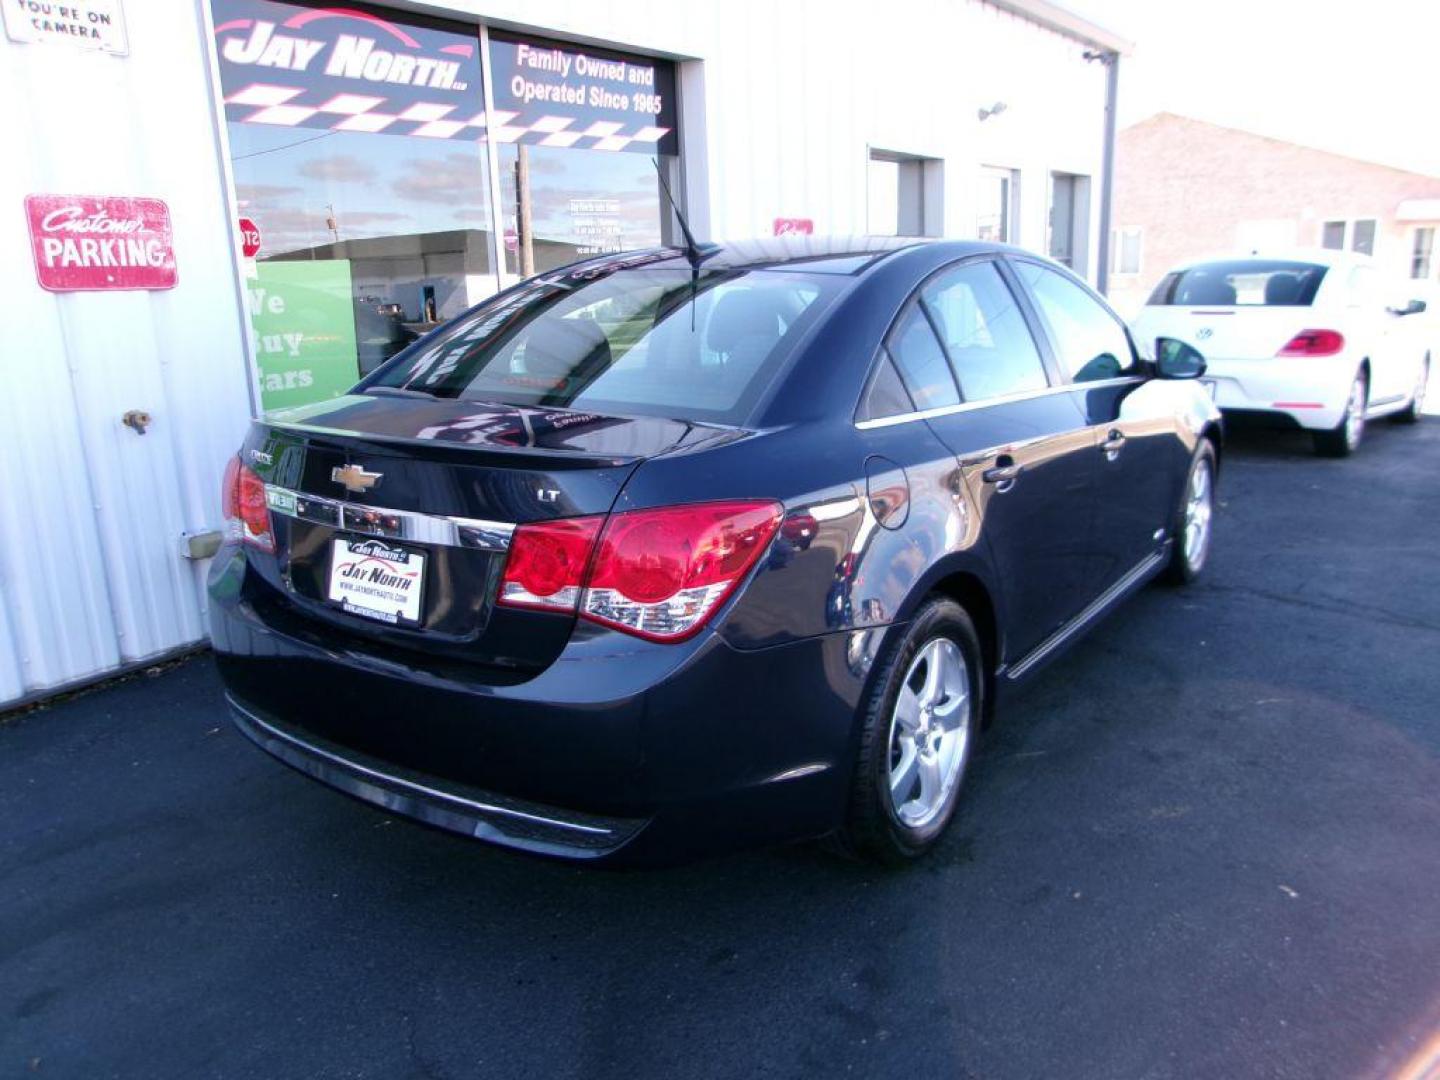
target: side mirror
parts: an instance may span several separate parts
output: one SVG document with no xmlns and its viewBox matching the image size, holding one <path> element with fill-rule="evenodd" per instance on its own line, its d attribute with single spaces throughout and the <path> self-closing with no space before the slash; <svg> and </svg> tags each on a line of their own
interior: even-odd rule
<svg viewBox="0 0 1440 1080">
<path fill-rule="evenodd" d="M 1206 362 L 1202 354 L 1188 343 L 1173 338 L 1161 337 L 1156 340 L 1155 349 L 1155 369 L 1158 377 L 1166 379 L 1194 379 L 1204 374 L 1207 368 Z"/>
<path fill-rule="evenodd" d="M 1406 316 L 1424 313 L 1427 309 L 1427 302 L 1420 299 L 1412 299 L 1403 307 L 1393 307 L 1389 309 L 1391 313 L 1397 316 Z"/>
</svg>

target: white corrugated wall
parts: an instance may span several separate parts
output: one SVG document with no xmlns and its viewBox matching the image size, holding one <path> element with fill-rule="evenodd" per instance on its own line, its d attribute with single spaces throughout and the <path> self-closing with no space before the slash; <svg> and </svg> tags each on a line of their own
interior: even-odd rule
<svg viewBox="0 0 1440 1080">
<path fill-rule="evenodd" d="M 249 411 L 245 354 L 227 210 L 215 144 L 203 37 L 193 5 L 177 0 L 125 3 L 131 55 L 118 57 L 57 45 L 21 45 L 0 37 L 0 139 L 6 164 L 0 170 L 0 214 L 4 311 L 0 325 L 0 602 L 0 705 L 140 661 L 204 638 L 203 566 L 180 557 L 180 534 L 219 527 L 218 477 L 239 442 Z M 171 291 L 52 294 L 40 289 L 31 266 L 23 200 L 28 193 L 155 196 L 168 202 L 174 232 L 180 284 Z M 155 422 L 142 437 L 119 423 L 129 408 L 149 411 Z"/>
<path fill-rule="evenodd" d="M 19 45 L 0 38 L 1 237 L 4 310 L 0 334 L 5 379 L 0 397 L 0 705 L 114 669 L 204 638 L 203 566 L 180 557 L 180 534 L 219 526 L 218 476 L 241 436 L 249 409 L 245 333 L 210 91 L 202 0 L 125 0 L 131 55 L 116 57 L 59 46 Z M 1050 171 L 1099 176 L 1105 71 L 1084 61 L 1080 43 L 977 0 L 894 0 L 887 4 L 806 0 L 458 0 L 411 5 L 695 60 L 681 76 L 703 94 L 703 111 L 686 110 L 681 144 L 689 159 L 692 214 L 717 239 L 769 235 L 774 217 L 810 217 L 820 233 L 864 233 L 868 147 L 943 159 L 945 234 L 973 236 L 976 182 L 981 164 L 1021 169 L 1020 242 L 1043 246 Z M 30 265 L 22 197 L 29 193 L 157 196 L 170 204 L 180 281 L 173 291 L 52 295 L 38 288 Z M 127 409 L 143 409 L 155 418 L 148 434 L 139 436 L 119 423 Z M 976 111 L 998 100 L 1008 109 L 982 124 Z"/>
<path fill-rule="evenodd" d="M 1020 243 L 1040 250 L 1045 245 L 1049 174 L 1056 171 L 1093 177 L 1088 276 L 1093 277 L 1106 76 L 1102 65 L 1083 60 L 1086 45 L 979 0 L 690 0 L 454 0 L 450 10 L 630 48 L 698 58 L 705 95 L 704 130 L 681 130 L 685 153 L 702 137 L 706 151 L 709 234 L 717 240 L 769 235 L 775 217 L 813 217 L 817 233 L 865 233 L 867 147 L 938 158 L 944 162 L 944 234 L 954 237 L 974 236 L 976 181 L 982 164 L 1021 170 Z M 977 111 L 1001 100 L 1007 111 L 981 123 Z"/>
</svg>

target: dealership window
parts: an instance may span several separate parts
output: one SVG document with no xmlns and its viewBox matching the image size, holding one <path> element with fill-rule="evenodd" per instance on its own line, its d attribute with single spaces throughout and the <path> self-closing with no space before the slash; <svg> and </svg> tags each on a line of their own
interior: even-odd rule
<svg viewBox="0 0 1440 1080">
<path fill-rule="evenodd" d="M 1377 228 L 1377 219 L 1358 219 L 1350 220 L 1337 219 L 1324 222 L 1322 228 L 1321 247 L 1333 250 L 1344 250 L 1348 249 L 1361 254 L 1373 255 Z"/>
<path fill-rule="evenodd" d="M 496 32 L 490 35 L 489 57 L 493 76 L 496 119 L 490 134 L 497 145 L 506 278 L 526 277 L 595 254 L 655 246 L 667 241 L 668 219 L 656 164 L 664 171 L 672 191 L 678 188 L 675 166 L 677 148 L 674 68 L 669 63 L 607 50 L 576 48 L 551 41 Z"/>
<path fill-rule="evenodd" d="M 212 0 L 236 204 L 260 235 L 259 252 L 247 268 L 246 287 L 264 410 L 333 397 L 437 323 L 496 291 L 478 36 L 465 26 L 416 17 L 382 19 L 348 8 L 331 11 L 263 0 Z"/>
<path fill-rule="evenodd" d="M 1432 260 L 1435 232 L 1435 227 L 1420 227 L 1415 230 L 1413 245 L 1410 277 L 1417 279 L 1428 279 L 1431 274 Z"/>
<path fill-rule="evenodd" d="M 976 238 L 983 241 L 1007 243 L 1019 243 L 1017 220 L 1019 189 L 1019 170 L 990 167 L 981 169 L 977 201 Z"/>
<path fill-rule="evenodd" d="M 263 411 L 337 396 L 416 338 L 515 280 L 595 253 L 651 246 L 664 240 L 669 224 L 652 158 L 657 156 L 675 189 L 676 135 L 673 64 L 498 34 L 484 56 L 479 26 L 353 6 L 319 7 L 273 0 L 211 0 L 232 173 L 239 212 L 259 233 L 259 252 L 244 265 Z M 493 113 L 486 114 L 485 76 L 491 77 Z"/>
<path fill-rule="evenodd" d="M 1141 257 L 1141 243 L 1142 231 L 1138 228 L 1116 229 L 1112 235 L 1111 258 L 1111 273 L 1135 275 L 1140 273 Z"/>
<path fill-rule="evenodd" d="M 943 236 L 943 163 L 938 159 L 875 149 L 870 149 L 867 176 L 867 232 L 873 235 L 926 236 Z"/>
<path fill-rule="evenodd" d="M 1090 178 L 1086 175 L 1051 172 L 1050 177 L 1050 202 L 1047 224 L 1046 250 L 1051 258 L 1072 269 L 1080 268 L 1082 273 L 1087 263 L 1088 247 Z"/>
<path fill-rule="evenodd" d="M 1351 250 L 1368 255 L 1373 255 L 1377 225 L 1376 219 L 1362 219 L 1354 222 L 1352 229 Z"/>
</svg>

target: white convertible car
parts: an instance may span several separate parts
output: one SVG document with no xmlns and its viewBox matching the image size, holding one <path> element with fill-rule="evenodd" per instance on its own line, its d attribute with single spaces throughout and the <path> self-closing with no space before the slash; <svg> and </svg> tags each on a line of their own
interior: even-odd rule
<svg viewBox="0 0 1440 1080">
<path fill-rule="evenodd" d="M 1345 457 L 1359 446 L 1367 419 L 1389 415 L 1408 421 L 1420 416 L 1431 359 L 1427 320 L 1410 317 L 1426 312 L 1426 302 L 1388 287 L 1369 257 L 1334 251 L 1314 251 L 1287 257 L 1246 256 L 1191 262 L 1166 273 L 1133 323 L 1136 339 L 1150 343 L 1163 336 L 1188 342 L 1205 354 L 1216 403 L 1236 420 L 1253 419 L 1312 431 L 1317 452 Z"/>
</svg>

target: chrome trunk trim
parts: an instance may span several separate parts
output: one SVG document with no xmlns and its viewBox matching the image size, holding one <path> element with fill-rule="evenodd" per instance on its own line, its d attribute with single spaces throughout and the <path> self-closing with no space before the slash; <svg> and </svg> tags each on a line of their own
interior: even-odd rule
<svg viewBox="0 0 1440 1080">
<path fill-rule="evenodd" d="M 270 512 L 349 532 L 418 543 L 499 552 L 508 550 L 515 524 L 443 515 L 432 515 L 351 503 L 266 484 L 266 501 Z"/>
</svg>

